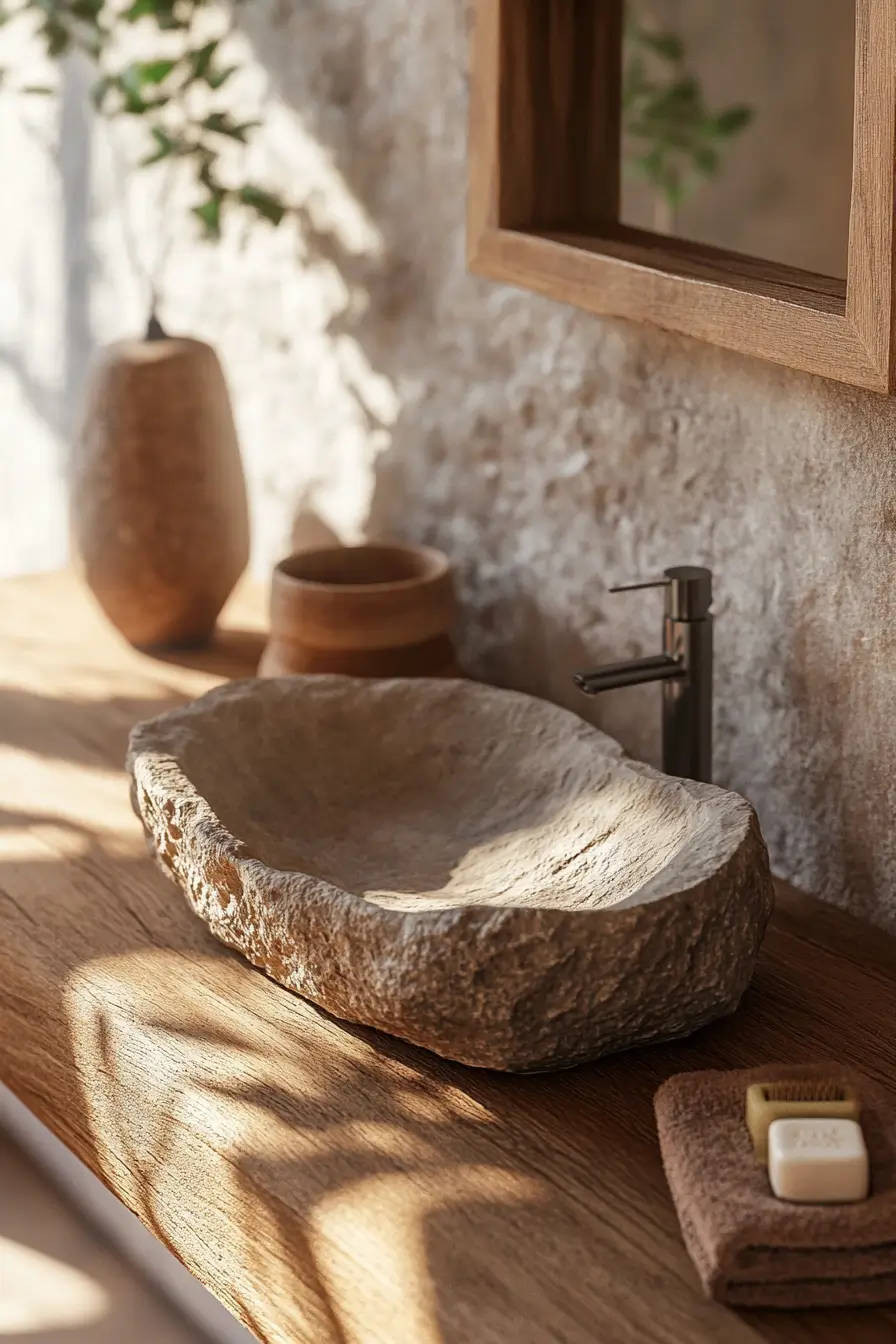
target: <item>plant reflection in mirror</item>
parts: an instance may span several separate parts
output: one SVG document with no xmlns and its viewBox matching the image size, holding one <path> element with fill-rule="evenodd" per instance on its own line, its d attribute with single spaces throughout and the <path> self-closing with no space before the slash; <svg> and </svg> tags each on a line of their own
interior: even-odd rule
<svg viewBox="0 0 896 1344">
<path fill-rule="evenodd" d="M 708 106 L 699 79 L 690 71 L 682 38 L 670 31 L 659 31 L 629 13 L 625 28 L 622 110 L 623 131 L 631 146 L 625 157 L 625 170 L 646 182 L 654 192 L 654 228 L 667 235 L 675 231 L 677 210 L 706 182 L 720 171 L 725 150 L 753 121 L 753 108 L 736 104 L 714 111 Z"/>
</svg>

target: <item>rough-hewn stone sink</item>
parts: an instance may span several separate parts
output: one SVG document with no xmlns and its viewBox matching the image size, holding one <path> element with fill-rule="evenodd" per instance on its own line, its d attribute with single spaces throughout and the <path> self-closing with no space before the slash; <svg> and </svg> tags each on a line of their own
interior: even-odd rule
<svg viewBox="0 0 896 1344">
<path fill-rule="evenodd" d="M 711 786 L 669 778 L 626 758 L 619 745 L 567 711 L 530 697 L 464 681 L 371 681 L 322 676 L 231 683 L 133 730 L 129 757 L 134 801 L 157 857 L 216 936 L 291 989 L 343 1018 L 373 1026 L 468 1064 L 512 1070 L 550 1069 L 643 1043 L 681 1036 L 736 1008 L 749 979 L 773 902 L 767 855 L 752 807 L 740 797 Z"/>
</svg>

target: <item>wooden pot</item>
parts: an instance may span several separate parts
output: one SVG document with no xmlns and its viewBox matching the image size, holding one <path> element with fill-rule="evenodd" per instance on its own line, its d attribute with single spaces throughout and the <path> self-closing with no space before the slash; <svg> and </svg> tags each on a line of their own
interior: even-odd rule
<svg viewBox="0 0 896 1344">
<path fill-rule="evenodd" d="M 369 677 L 459 676 L 451 638 L 456 611 L 452 578 L 447 557 L 434 549 L 394 544 L 371 544 L 314 550 L 291 555 L 274 568 L 271 593 L 271 635 L 258 669 L 260 676 L 327 672 Z"/>
<path fill-rule="evenodd" d="M 167 338 L 121 341 L 104 350 L 91 376 L 82 430 L 74 450 L 71 471 L 70 516 L 73 556 L 105 614 L 129 642 L 139 647 L 182 647 L 202 645 L 210 639 L 219 612 L 248 561 L 249 533 L 246 493 L 232 411 L 223 372 L 213 348 L 195 339 Z"/>
</svg>

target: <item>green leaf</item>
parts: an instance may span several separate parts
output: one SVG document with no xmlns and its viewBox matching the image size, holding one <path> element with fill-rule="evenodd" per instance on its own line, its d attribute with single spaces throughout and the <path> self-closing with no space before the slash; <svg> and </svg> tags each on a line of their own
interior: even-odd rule
<svg viewBox="0 0 896 1344">
<path fill-rule="evenodd" d="M 51 86 L 39 85 L 25 85 L 19 91 L 24 94 L 36 96 L 52 96 L 56 94 L 57 90 Z"/>
<path fill-rule="evenodd" d="M 176 0 L 133 0 L 133 2 L 123 15 L 125 21 L 133 23 L 144 17 L 151 17 L 160 31 L 166 31 L 186 28 L 189 24 L 177 16 L 175 12 L 175 6 Z"/>
<path fill-rule="evenodd" d="M 662 150 L 656 148 L 646 154 L 639 156 L 630 161 L 633 173 L 656 187 L 662 186 L 665 178 L 665 156 Z"/>
<path fill-rule="evenodd" d="M 257 122 L 250 122 L 239 124 L 233 121 L 229 114 L 221 112 L 215 112 L 206 117 L 201 124 L 204 129 L 245 143 L 249 131 L 261 124 Z"/>
<path fill-rule="evenodd" d="M 669 86 L 662 99 L 656 100 L 666 106 L 673 107 L 684 105 L 689 106 L 693 105 L 700 106 L 701 102 L 700 90 L 698 82 L 692 75 L 686 75 Z"/>
<path fill-rule="evenodd" d="M 69 31 L 56 19 L 48 17 L 41 30 L 42 34 L 46 40 L 48 55 L 52 58 L 57 58 L 65 54 L 70 49 L 71 41 Z"/>
<path fill-rule="evenodd" d="M 129 81 L 126 72 L 115 81 L 123 97 L 123 112 L 132 115 L 141 115 L 147 111 L 147 104 L 139 90 L 139 84 Z"/>
<path fill-rule="evenodd" d="M 279 198 L 268 192 L 249 184 L 241 188 L 239 192 L 239 198 L 243 204 L 255 210 L 257 214 L 266 219 L 276 227 L 280 224 L 286 213 L 286 207 Z"/>
<path fill-rule="evenodd" d="M 204 119 L 201 124 L 207 130 L 215 133 L 227 135 L 233 135 L 236 128 L 236 124 L 227 113 L 219 112 L 215 112 Z"/>
<path fill-rule="evenodd" d="M 651 33 L 641 30 L 639 35 L 639 39 L 642 45 L 671 62 L 681 62 L 684 57 L 684 49 L 680 38 L 671 32 Z"/>
<path fill-rule="evenodd" d="M 74 16 L 89 21 L 95 21 L 104 7 L 104 0 L 70 0 L 69 9 Z"/>
<path fill-rule="evenodd" d="M 200 162 L 197 172 L 198 179 L 202 185 L 206 187 L 212 196 L 222 194 L 222 189 L 214 176 L 214 167 L 218 157 L 208 151 L 206 147 L 201 145 L 194 145 L 193 150 L 199 157 Z"/>
<path fill-rule="evenodd" d="M 224 84 L 233 74 L 237 72 L 238 66 L 231 66 L 210 70 L 206 75 L 206 81 L 212 90 L 219 90 Z"/>
<path fill-rule="evenodd" d="M 178 151 L 179 143 L 170 136 L 162 128 L 153 126 L 150 131 L 155 144 L 155 149 L 139 162 L 141 167 L 150 166 Z"/>
<path fill-rule="evenodd" d="M 198 80 L 206 77 L 219 43 L 217 39 L 207 43 L 202 47 L 190 53 L 190 57 L 192 65 L 192 76 Z"/>
<path fill-rule="evenodd" d="M 153 61 L 135 63 L 128 67 L 125 77 L 127 87 L 136 87 L 138 91 L 145 86 L 159 84 L 168 76 L 174 67 L 175 61 L 171 59 L 158 59 Z"/>
<path fill-rule="evenodd" d="M 719 156 L 717 151 L 709 146 L 698 146 L 693 150 L 692 157 L 694 163 L 700 173 L 707 177 L 713 176 L 719 169 Z"/>
<path fill-rule="evenodd" d="M 754 116 L 753 109 L 747 106 L 738 105 L 730 107 L 722 111 L 715 119 L 715 126 L 718 134 L 724 137 L 731 137 L 741 132 L 752 122 Z"/>
<path fill-rule="evenodd" d="M 217 241 L 220 237 L 220 229 L 222 197 L 216 195 L 208 198 L 202 205 L 193 207 L 192 213 L 196 215 L 204 227 L 204 235 L 208 240 Z"/>
<path fill-rule="evenodd" d="M 695 139 L 692 126 L 679 126 L 675 121 L 664 121 L 660 119 L 650 119 L 643 122 L 634 122 L 626 128 L 632 137 L 648 141 L 667 149 L 676 148 L 686 150 L 690 149 Z"/>
<path fill-rule="evenodd" d="M 176 63 L 172 60 L 158 60 L 149 62 L 135 62 L 128 66 L 114 81 L 123 94 L 124 101 L 123 112 L 132 115 L 141 115 L 148 111 L 163 107 L 169 100 L 168 96 L 162 95 L 148 99 L 144 95 L 144 89 L 154 87 L 169 74 Z"/>
</svg>

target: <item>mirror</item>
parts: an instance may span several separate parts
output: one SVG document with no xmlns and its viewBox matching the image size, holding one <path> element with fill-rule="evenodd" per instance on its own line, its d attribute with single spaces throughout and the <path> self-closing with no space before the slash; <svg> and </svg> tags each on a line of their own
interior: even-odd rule
<svg viewBox="0 0 896 1344">
<path fill-rule="evenodd" d="M 750 355 L 885 393 L 896 393 L 896 98 L 896 0 L 587 0 L 472 0 L 467 259 L 472 272 L 601 315 L 648 323 Z"/>
<path fill-rule="evenodd" d="M 856 0 L 743 0 L 738 4 L 719 4 L 717 0 L 625 0 L 621 104 L 622 176 L 620 223 L 838 278 L 846 277 L 852 166 Z"/>
</svg>

